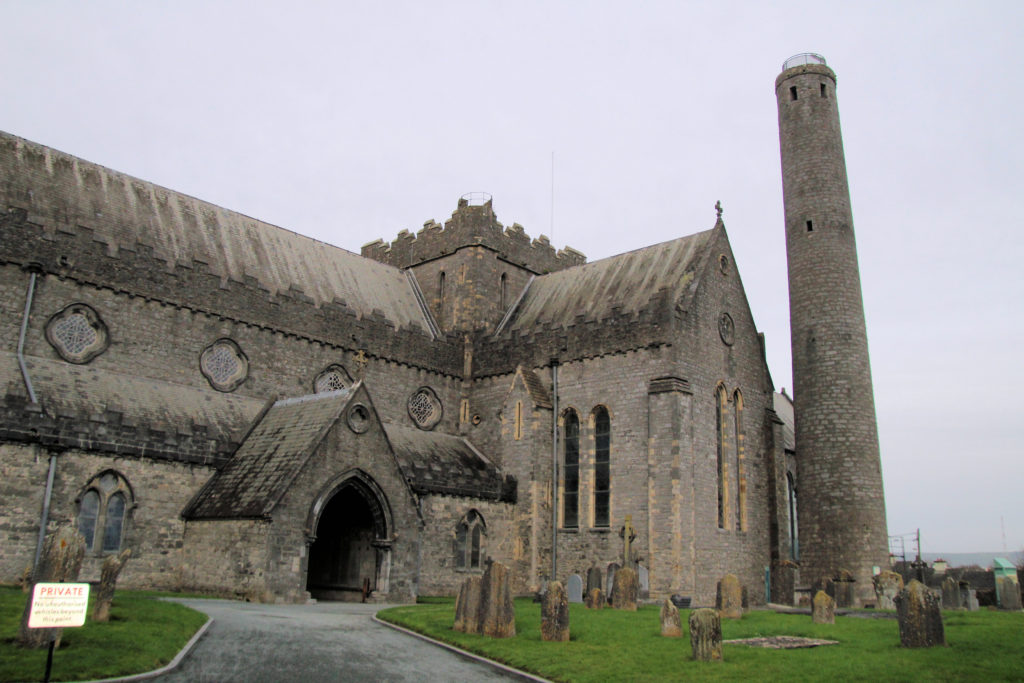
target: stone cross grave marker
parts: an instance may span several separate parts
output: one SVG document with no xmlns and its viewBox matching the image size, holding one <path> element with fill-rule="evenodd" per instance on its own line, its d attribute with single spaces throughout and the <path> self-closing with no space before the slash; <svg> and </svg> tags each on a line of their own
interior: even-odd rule
<svg viewBox="0 0 1024 683">
<path fill-rule="evenodd" d="M 623 540 L 624 545 L 623 556 L 623 567 L 632 567 L 631 543 L 637 538 L 636 530 L 631 523 L 632 515 L 627 515 L 625 519 L 625 524 L 620 530 L 620 536 Z"/>
</svg>

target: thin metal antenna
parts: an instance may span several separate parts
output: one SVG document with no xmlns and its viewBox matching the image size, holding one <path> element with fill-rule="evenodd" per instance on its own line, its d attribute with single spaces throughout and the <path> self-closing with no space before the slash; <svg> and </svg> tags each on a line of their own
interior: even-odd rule
<svg viewBox="0 0 1024 683">
<path fill-rule="evenodd" d="M 554 225 L 555 197 L 554 198 L 555 187 L 555 154 L 552 150 L 551 157 L 551 195 L 550 218 L 550 225 L 549 229 L 550 233 L 550 239 L 553 246 L 555 244 Z"/>
</svg>

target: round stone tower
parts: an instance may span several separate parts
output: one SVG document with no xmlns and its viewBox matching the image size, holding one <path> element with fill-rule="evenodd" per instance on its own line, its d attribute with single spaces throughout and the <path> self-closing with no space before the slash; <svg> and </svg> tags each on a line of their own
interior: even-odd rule
<svg viewBox="0 0 1024 683">
<path fill-rule="evenodd" d="M 888 541 L 874 401 L 856 247 L 836 95 L 836 76 L 820 55 L 805 54 L 787 60 L 775 82 L 779 119 L 788 265 L 796 433 L 801 580 L 810 583 L 851 573 L 858 602 L 873 602 L 872 568 L 888 569 Z"/>
</svg>

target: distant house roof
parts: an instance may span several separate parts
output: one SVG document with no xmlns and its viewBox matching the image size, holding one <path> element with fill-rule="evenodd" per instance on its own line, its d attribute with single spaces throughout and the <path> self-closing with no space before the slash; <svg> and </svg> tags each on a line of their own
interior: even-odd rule
<svg viewBox="0 0 1024 683">
<path fill-rule="evenodd" d="M 385 424 L 385 429 L 403 474 L 413 491 L 420 494 L 428 493 L 453 495 L 492 500 L 514 501 L 516 492 L 514 479 L 502 475 L 501 471 L 480 453 L 464 438 L 456 436 Z"/>
<path fill-rule="evenodd" d="M 794 410 L 793 401 L 783 389 L 782 392 L 775 392 L 773 395 L 773 407 L 778 417 L 783 423 L 783 433 L 784 447 L 786 451 L 796 452 L 794 421 Z"/>
<path fill-rule="evenodd" d="M 714 231 L 709 230 L 667 242 L 536 277 L 525 292 L 514 314 L 503 329 L 511 331 L 534 329 L 546 324 L 555 327 L 569 326 L 582 316 L 583 320 L 599 320 L 617 313 L 632 314 L 644 309 L 661 290 L 669 290 L 677 298 L 682 296 L 696 284 L 698 263 Z"/>
<path fill-rule="evenodd" d="M 268 516 L 348 403 L 351 389 L 334 391 L 275 402 L 256 423 L 230 461 L 212 477 L 185 509 L 183 516 L 192 519 L 223 518 L 259 518 Z"/>
<path fill-rule="evenodd" d="M 221 279 L 242 281 L 249 276 L 271 293 L 299 290 L 319 305 L 341 299 L 362 318 L 377 310 L 397 327 L 416 325 L 427 331 L 429 325 L 406 275 L 400 270 L 290 231 L 89 162 L 0 131 L 0 202 L 26 210 L 43 224 L 43 231 L 91 229 L 93 240 L 104 243 L 111 253 L 123 248 L 135 250 L 139 244 L 152 249 L 154 256 L 165 260 L 172 270 L 177 263 L 191 267 L 197 263 Z M 43 199 L 59 195 L 64 201 L 50 206 Z"/>
</svg>

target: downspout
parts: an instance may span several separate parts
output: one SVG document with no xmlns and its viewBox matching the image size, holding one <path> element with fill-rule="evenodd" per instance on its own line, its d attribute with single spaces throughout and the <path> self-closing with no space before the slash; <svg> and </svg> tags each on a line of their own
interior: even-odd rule
<svg viewBox="0 0 1024 683">
<path fill-rule="evenodd" d="M 31 404 L 36 405 L 38 402 L 24 358 L 24 345 L 34 297 L 34 292 L 37 274 L 34 263 L 30 272 L 30 277 L 17 348 L 17 358 L 27 392 Z M 57 459 L 56 455 L 51 454 L 49 464 L 39 531 L 33 564 L 33 576 L 38 567 L 45 539 Z"/>
<path fill-rule="evenodd" d="M 558 483 L 558 360 L 554 357 L 551 361 L 552 375 L 552 495 L 551 525 L 552 533 L 552 557 L 551 580 L 557 581 L 557 553 Z"/>
</svg>

